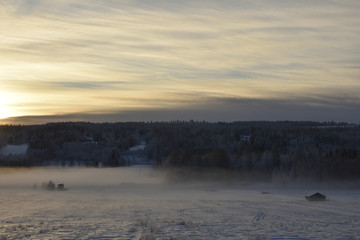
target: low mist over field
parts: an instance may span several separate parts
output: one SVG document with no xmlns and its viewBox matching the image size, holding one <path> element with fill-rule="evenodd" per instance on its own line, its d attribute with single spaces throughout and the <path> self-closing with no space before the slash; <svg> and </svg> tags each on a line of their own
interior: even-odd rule
<svg viewBox="0 0 360 240">
<path fill-rule="evenodd" d="M 250 239 L 358 239 L 359 234 L 360 210 L 353 207 L 360 204 L 360 192 L 358 187 L 336 186 L 335 188 L 330 186 L 280 185 L 267 182 L 242 180 L 226 175 L 224 171 L 202 172 L 197 176 L 193 173 L 182 170 L 156 170 L 150 167 L 137 166 L 121 168 L 26 168 L 20 169 L 8 168 L 0 170 L 0 239 L 17 239 L 21 238 L 32 239 Z M 326 195 L 326 202 L 309 202 L 304 196 L 319 192 Z M 62 183 L 66 185 L 64 189 L 47 190 L 42 188 L 41 184 L 50 180 L 57 184 Z"/>
<path fill-rule="evenodd" d="M 138 185 L 152 186 L 153 185 L 165 182 L 163 174 L 156 173 L 149 167 L 116 168 L 64 168 L 49 167 L 45 168 L 0 168 L 0 186 L 4 188 L 11 187 L 32 188 L 35 183 L 40 189 L 43 182 L 52 181 L 57 184 L 64 183 L 66 187 L 73 188 L 86 188 L 91 187 L 95 188 L 97 187 L 110 188 L 129 185 L 134 187 Z"/>
</svg>

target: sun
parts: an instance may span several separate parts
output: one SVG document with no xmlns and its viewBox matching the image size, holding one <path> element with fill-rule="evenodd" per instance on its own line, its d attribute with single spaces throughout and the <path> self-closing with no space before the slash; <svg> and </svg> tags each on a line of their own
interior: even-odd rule
<svg viewBox="0 0 360 240">
<path fill-rule="evenodd" d="M 9 113 L 9 109 L 8 107 L 1 104 L 0 105 L 0 119 L 2 119 L 10 117 L 12 115 Z"/>
<path fill-rule="evenodd" d="M 12 96 L 6 92 L 4 92 L 0 91 L 0 119 L 2 119 L 14 116 L 16 115 L 11 105 L 13 102 Z"/>
<path fill-rule="evenodd" d="M 11 117 L 12 113 L 11 115 L 11 110 L 8 106 L 3 104 L 4 103 L 0 103 L 0 119 L 2 119 L 6 118 Z"/>
</svg>

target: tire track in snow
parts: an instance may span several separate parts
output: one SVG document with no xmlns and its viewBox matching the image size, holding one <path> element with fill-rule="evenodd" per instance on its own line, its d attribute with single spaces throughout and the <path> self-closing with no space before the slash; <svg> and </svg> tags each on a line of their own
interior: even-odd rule
<svg viewBox="0 0 360 240">
<path fill-rule="evenodd" d="M 266 217 L 267 213 L 263 211 L 258 212 L 255 216 L 254 215 L 253 221 L 257 222 L 261 221 Z"/>
</svg>

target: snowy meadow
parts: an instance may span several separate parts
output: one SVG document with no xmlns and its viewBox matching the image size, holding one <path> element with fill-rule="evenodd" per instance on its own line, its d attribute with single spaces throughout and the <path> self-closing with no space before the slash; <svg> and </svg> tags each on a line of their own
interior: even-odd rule
<svg viewBox="0 0 360 240">
<path fill-rule="evenodd" d="M 170 177 L 168 172 L 143 166 L 120 168 L 47 168 L 17 169 L 5 168 L 0 170 L 0 239 L 360 239 L 360 189 L 356 187 L 346 187 L 324 185 L 320 186 L 283 186 L 261 182 L 247 182 L 221 177 L 221 180 L 213 179 L 193 179 L 186 181 L 177 181 Z M 42 189 L 42 183 L 51 180 L 56 184 L 65 184 L 65 191 L 48 191 Z M 318 192 L 327 195 L 327 202 L 308 202 L 303 196 Z"/>
</svg>

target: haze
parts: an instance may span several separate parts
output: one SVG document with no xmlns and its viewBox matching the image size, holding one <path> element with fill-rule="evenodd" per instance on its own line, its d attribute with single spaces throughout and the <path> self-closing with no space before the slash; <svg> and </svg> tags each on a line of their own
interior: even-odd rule
<svg viewBox="0 0 360 240">
<path fill-rule="evenodd" d="M 132 167 L 128 168 L 101 169 L 97 168 L 10 169 L 0 169 L 0 201 L 0 239 L 181 239 L 337 239 L 358 239 L 360 215 L 359 209 L 355 207 L 360 204 L 360 196 L 358 188 L 337 189 L 326 187 L 284 187 L 268 184 L 257 184 L 245 185 L 243 181 L 233 185 L 218 182 L 215 186 L 212 181 L 201 181 L 201 185 L 197 185 L 192 181 L 183 181 L 176 184 L 165 184 L 169 178 L 151 168 Z M 43 191 L 40 186 L 33 190 L 34 181 L 48 181 L 50 177 L 55 183 L 64 183 L 67 191 Z M 319 191 L 327 196 L 327 202 L 308 202 L 303 196 Z"/>
</svg>

